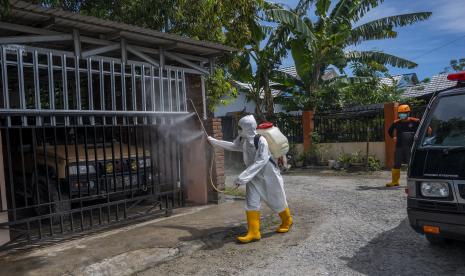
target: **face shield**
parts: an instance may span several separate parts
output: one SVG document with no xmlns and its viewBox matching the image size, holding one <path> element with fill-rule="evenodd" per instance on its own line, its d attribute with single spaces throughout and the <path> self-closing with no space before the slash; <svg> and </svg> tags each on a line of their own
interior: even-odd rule
<svg viewBox="0 0 465 276">
<path fill-rule="evenodd" d="M 237 132 L 239 136 L 242 136 L 242 127 L 241 126 L 237 126 Z"/>
</svg>

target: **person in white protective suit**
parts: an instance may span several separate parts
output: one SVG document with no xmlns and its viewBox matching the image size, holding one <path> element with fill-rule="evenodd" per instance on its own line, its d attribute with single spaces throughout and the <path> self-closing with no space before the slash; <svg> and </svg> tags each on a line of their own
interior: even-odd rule
<svg viewBox="0 0 465 276">
<path fill-rule="evenodd" d="M 239 120 L 239 136 L 232 142 L 223 141 L 208 137 L 209 142 L 226 150 L 243 152 L 243 159 L 247 167 L 238 177 L 235 181 L 236 186 L 246 185 L 246 203 L 245 208 L 247 217 L 248 231 L 246 235 L 238 237 L 238 242 L 244 243 L 261 240 L 260 227 L 260 208 L 262 198 L 272 210 L 278 213 L 282 221 L 277 231 L 279 233 L 285 233 L 289 231 L 293 221 L 287 202 L 283 184 L 283 179 L 277 166 L 277 162 L 273 159 L 269 150 L 267 141 L 264 137 L 258 136 L 256 131 L 257 125 L 255 118 L 251 115 L 247 115 Z"/>
</svg>

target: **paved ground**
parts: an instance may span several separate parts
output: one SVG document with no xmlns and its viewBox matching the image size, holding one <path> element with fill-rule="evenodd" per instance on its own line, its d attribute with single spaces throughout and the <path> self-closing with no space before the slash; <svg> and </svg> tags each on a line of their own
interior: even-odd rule
<svg viewBox="0 0 465 276">
<path fill-rule="evenodd" d="M 330 174 L 310 175 L 306 173 L 285 176 L 286 188 L 291 206 L 296 216 L 296 227 L 289 236 L 273 235 L 264 238 L 261 242 L 243 246 L 239 246 L 233 243 L 215 250 L 201 250 L 151 269 L 140 275 L 150 275 L 154 273 L 212 275 L 242 274 L 241 275 L 424 275 L 441 275 L 446 274 L 465 275 L 465 245 L 460 243 L 442 248 L 431 247 L 425 239 L 412 231 L 406 218 L 406 199 L 404 188 L 390 189 L 383 188 L 388 174 L 372 175 L 335 176 Z"/>
<path fill-rule="evenodd" d="M 406 199 L 403 189 L 383 189 L 387 175 L 344 175 L 295 173 L 285 176 L 288 198 L 295 215 L 295 226 L 290 233 L 283 235 L 275 234 L 273 230 L 279 223 L 278 218 L 265 207 L 262 223 L 263 241 L 245 245 L 236 244 L 234 237 L 245 230 L 243 223 L 242 201 L 232 201 L 220 206 L 211 206 L 196 210 L 182 210 L 178 216 L 120 230 L 25 254 L 3 257 L 0 261 L 2 273 L 22 275 L 173 275 L 187 274 L 196 275 L 383 275 L 465 275 L 465 244 L 459 243 L 440 248 L 431 247 L 424 238 L 413 232 L 407 224 L 405 207 Z"/>
</svg>

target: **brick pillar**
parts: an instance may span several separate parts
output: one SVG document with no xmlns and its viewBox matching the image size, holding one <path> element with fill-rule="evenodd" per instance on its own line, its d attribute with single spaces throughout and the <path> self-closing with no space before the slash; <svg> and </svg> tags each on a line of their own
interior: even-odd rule
<svg viewBox="0 0 465 276">
<path fill-rule="evenodd" d="M 211 180 L 213 183 L 220 191 L 224 190 L 225 184 L 224 150 L 215 146 L 214 150 L 215 158 L 213 166 L 211 179 L 208 179 L 208 196 L 209 202 L 220 203 L 224 202 L 224 197 L 222 193 L 218 193 L 211 185 Z M 223 139 L 222 129 L 221 118 L 208 118 L 206 125 L 207 130 L 211 136 L 217 139 Z M 210 159 L 213 155 L 213 148 L 209 145 L 207 145 L 207 150 L 210 154 L 209 155 L 209 170 L 208 175 L 210 175 L 211 159 Z"/>
<path fill-rule="evenodd" d="M 220 203 L 224 201 L 223 194 L 216 192 L 211 185 L 211 180 L 219 190 L 223 190 L 225 185 L 224 162 L 224 150 L 215 147 L 215 162 L 213 168 L 213 174 L 210 179 L 211 158 L 213 155 L 213 149 L 207 142 L 206 137 L 202 136 L 201 143 L 191 144 L 186 150 L 191 153 L 192 159 L 185 164 L 190 176 L 190 186 L 187 187 L 188 193 L 188 197 L 192 198 L 197 203 L 205 203 L 209 202 Z M 207 111 L 208 120 L 203 120 L 203 104 L 201 80 L 200 76 L 188 74 L 186 78 L 187 90 L 187 98 L 192 99 L 202 121 L 208 133 L 213 137 L 219 139 L 223 139 L 222 134 L 221 119 L 217 118 L 212 118 L 213 114 Z M 189 123 L 194 126 L 197 131 L 201 130 L 201 126 L 196 115 Z M 188 105 L 189 113 L 194 111 L 189 100 Z"/>
<path fill-rule="evenodd" d="M 314 112 L 312 111 L 304 111 L 302 115 L 303 139 L 304 152 L 306 152 L 310 150 L 312 142 L 312 135 L 314 127 L 314 122 L 313 120 L 314 116 Z"/>
<path fill-rule="evenodd" d="M 196 139 L 183 147 L 183 158 L 184 178 L 183 178 L 186 191 L 186 200 L 191 203 L 198 204 L 208 204 L 208 179 L 209 161 L 207 157 L 206 139 L 203 134 Z M 201 82 L 200 76 L 191 74 L 186 74 L 186 94 L 187 98 L 192 100 L 198 112 L 202 113 L 202 107 Z M 183 128 L 185 128 L 193 133 L 198 132 L 201 128 L 200 123 L 196 116 L 194 116 L 185 121 Z M 194 110 L 189 99 L 187 105 L 189 113 L 194 111 Z"/>
<path fill-rule="evenodd" d="M 391 103 L 385 103 L 384 106 L 384 110 L 385 132 L 385 139 L 386 167 L 390 169 L 394 166 L 394 162 L 395 148 L 396 144 L 395 139 L 391 138 L 388 133 L 388 130 L 392 124 L 397 118 L 398 117 L 397 112 L 398 106 L 399 104 L 395 102 Z"/>
</svg>

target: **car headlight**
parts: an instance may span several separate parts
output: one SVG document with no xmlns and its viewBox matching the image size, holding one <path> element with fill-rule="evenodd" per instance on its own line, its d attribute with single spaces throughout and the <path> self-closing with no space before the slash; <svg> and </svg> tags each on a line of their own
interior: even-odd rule
<svg viewBox="0 0 465 276">
<path fill-rule="evenodd" d="M 91 174 L 95 174 L 96 172 L 95 167 L 92 165 L 87 166 L 85 165 L 72 165 L 68 167 L 68 171 L 69 175 L 87 174 L 87 173 Z"/>
<path fill-rule="evenodd" d="M 426 197 L 441 198 L 445 198 L 449 197 L 450 192 L 449 191 L 449 187 L 448 183 L 442 182 L 422 182 L 420 187 L 421 193 L 422 196 Z"/>
</svg>

